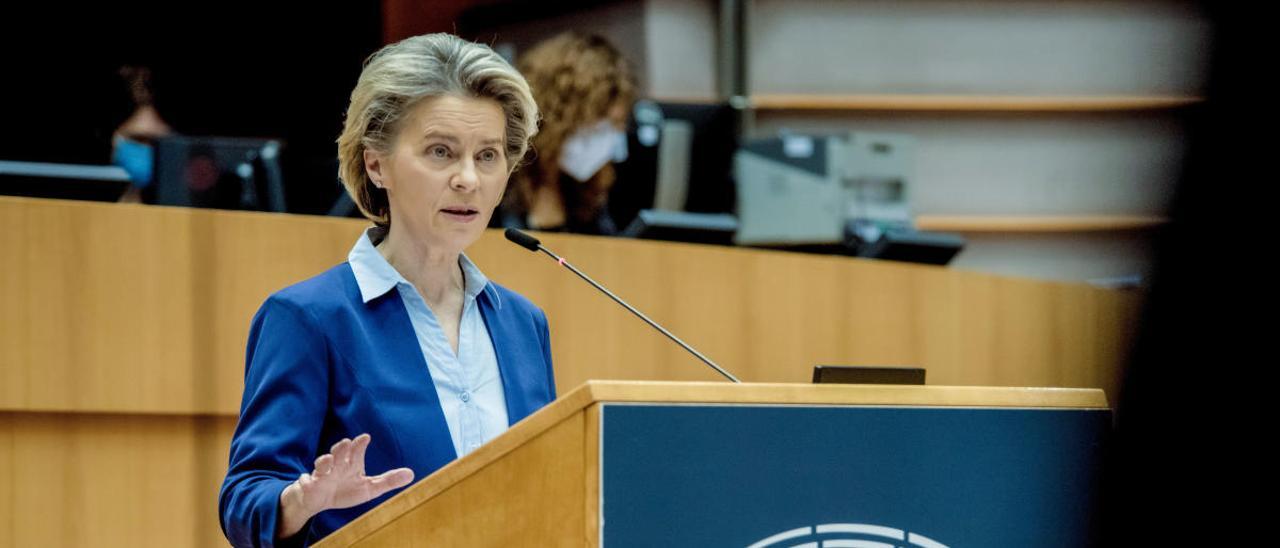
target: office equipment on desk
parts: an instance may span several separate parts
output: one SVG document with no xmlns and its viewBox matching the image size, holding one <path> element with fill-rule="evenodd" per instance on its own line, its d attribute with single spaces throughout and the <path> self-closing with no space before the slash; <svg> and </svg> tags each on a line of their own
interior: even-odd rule
<svg viewBox="0 0 1280 548">
<path fill-rule="evenodd" d="M 924 385 L 926 373 L 925 368 L 913 367 L 851 366 L 824 365 L 815 365 L 813 373 L 813 384 L 887 384 L 910 385 Z"/>
<path fill-rule="evenodd" d="M 90 165 L 11 161 L 0 161 L 0 195 L 43 198 L 100 201 L 117 201 L 131 184 L 129 174 L 122 168 L 112 165 Z"/>
<path fill-rule="evenodd" d="M 693 125 L 685 120 L 669 119 L 663 121 L 658 148 L 657 174 L 655 181 L 653 208 L 658 210 L 673 211 L 684 211 L 688 195 L 690 166 L 692 162 L 692 145 L 694 133 Z"/>
<path fill-rule="evenodd" d="M 857 256 L 869 258 L 936 265 L 947 265 L 965 245 L 965 239 L 957 234 L 918 231 L 912 228 L 898 228 L 894 227 L 883 231 L 873 240 L 862 241 L 855 238 L 849 245 L 854 247 Z"/>
<path fill-rule="evenodd" d="M 788 134 L 749 141 L 734 156 L 734 174 L 737 186 L 737 210 L 740 226 L 734 241 L 739 244 L 837 252 L 865 257 L 945 264 L 965 245 L 961 236 L 920 232 L 915 230 L 910 207 L 909 192 L 915 142 L 911 136 L 896 134 L 855 132 L 827 136 Z"/>
<path fill-rule="evenodd" d="M 144 200 L 153 204 L 192 207 L 282 212 L 286 210 L 284 184 L 280 160 L 282 141 L 272 139 L 174 136 L 156 140 L 154 183 L 143 192 Z"/>
<path fill-rule="evenodd" d="M 625 237 L 718 245 L 731 245 L 739 224 L 735 216 L 723 213 L 693 213 L 652 209 L 646 209 L 638 212 L 635 218 L 620 235 Z"/>
<path fill-rule="evenodd" d="M 733 216 L 734 188 L 731 173 L 734 152 L 737 148 L 740 112 L 728 103 L 701 104 L 640 101 L 634 107 L 628 129 L 628 159 L 615 165 L 617 180 L 610 193 L 609 210 L 619 227 L 627 227 L 621 235 L 630 237 L 704 243 L 730 244 L 733 232 L 723 233 L 728 229 L 736 230 L 736 220 Z"/>
</svg>

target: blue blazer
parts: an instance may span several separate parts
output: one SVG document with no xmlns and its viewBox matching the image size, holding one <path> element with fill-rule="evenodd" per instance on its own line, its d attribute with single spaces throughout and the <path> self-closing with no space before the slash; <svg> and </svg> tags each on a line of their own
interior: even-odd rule
<svg viewBox="0 0 1280 548">
<path fill-rule="evenodd" d="M 244 391 L 239 421 L 231 444 L 228 472 L 221 489 L 219 510 L 223 532 L 235 546 L 270 546 L 278 544 L 308 544 L 320 539 L 377 505 L 395 492 L 353 508 L 325 511 L 314 517 L 297 536 L 280 543 L 274 541 L 281 490 L 304 473 L 311 473 L 315 460 L 338 441 L 368 432 L 372 437 L 366 456 L 366 470 L 371 476 L 397 467 L 409 467 L 420 480 L 457 457 L 430 373 L 399 292 L 393 291 L 364 304 L 350 264 L 343 263 L 315 277 L 270 295 L 253 319 L 248 340 Z M 478 308 L 493 341 L 511 425 L 555 399 L 555 390 L 546 317 L 542 311 L 521 295 L 490 282 L 477 298 Z"/>
</svg>

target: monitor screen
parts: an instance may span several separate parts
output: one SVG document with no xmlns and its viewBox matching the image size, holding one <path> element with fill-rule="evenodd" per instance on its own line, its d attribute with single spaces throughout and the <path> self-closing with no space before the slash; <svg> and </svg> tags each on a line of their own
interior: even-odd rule
<svg viewBox="0 0 1280 548">
<path fill-rule="evenodd" d="M 156 140 L 154 180 L 143 197 L 150 203 L 176 206 L 284 212 L 285 208 L 284 188 L 279 159 L 281 144 L 278 140 L 241 138 L 174 136 Z"/>
<path fill-rule="evenodd" d="M 683 103 L 640 101 L 635 105 L 628 127 L 628 158 L 616 165 L 617 179 L 609 197 L 609 210 L 619 228 L 628 226 L 643 208 L 696 213 L 733 213 L 736 200 L 732 174 L 733 158 L 739 142 L 740 113 L 727 103 Z"/>
<path fill-rule="evenodd" d="M 117 201 L 131 184 L 128 172 L 117 166 L 8 161 L 0 160 L 0 195 L 61 199 L 71 199 L 101 201 Z"/>
</svg>

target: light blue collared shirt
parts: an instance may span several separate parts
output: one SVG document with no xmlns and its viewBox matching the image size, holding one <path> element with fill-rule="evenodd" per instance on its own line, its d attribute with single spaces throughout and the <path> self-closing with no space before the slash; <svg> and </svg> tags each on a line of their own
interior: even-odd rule
<svg viewBox="0 0 1280 548">
<path fill-rule="evenodd" d="M 464 278 L 464 302 L 458 337 L 458 350 L 455 354 L 435 315 L 415 288 L 376 249 L 372 240 L 380 229 L 375 227 L 366 230 L 349 253 L 348 260 L 365 303 L 385 294 L 393 288 L 397 289 L 405 305 L 435 387 L 456 453 L 460 458 L 505 431 L 509 425 L 503 386 L 491 337 L 476 304 L 476 297 L 488 287 L 488 279 L 463 253 L 459 259 Z"/>
</svg>

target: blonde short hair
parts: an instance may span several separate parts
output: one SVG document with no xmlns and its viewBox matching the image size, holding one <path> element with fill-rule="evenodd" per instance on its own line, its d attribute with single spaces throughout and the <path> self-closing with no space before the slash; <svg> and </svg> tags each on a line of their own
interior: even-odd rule
<svg viewBox="0 0 1280 548">
<path fill-rule="evenodd" d="M 365 169 L 364 152 L 370 150 L 383 154 L 391 152 L 402 120 L 420 100 L 445 95 L 493 99 L 500 105 L 506 117 L 505 152 L 510 172 L 519 167 L 538 128 L 538 109 L 526 79 L 488 46 L 470 42 L 449 34 L 438 33 L 412 37 L 384 47 L 368 59 L 352 93 L 342 133 L 338 140 L 339 174 L 345 188 L 365 216 L 380 226 L 390 226 L 390 210 L 386 191 L 373 185 Z"/>
</svg>

